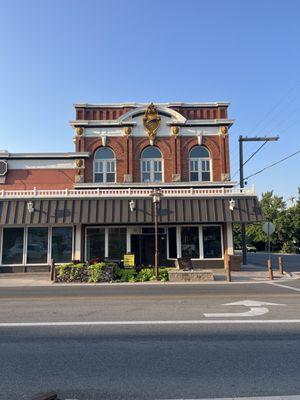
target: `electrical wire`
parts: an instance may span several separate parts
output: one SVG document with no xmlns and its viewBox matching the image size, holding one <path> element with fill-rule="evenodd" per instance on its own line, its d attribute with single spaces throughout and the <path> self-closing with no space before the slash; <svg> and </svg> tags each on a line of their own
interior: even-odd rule
<svg viewBox="0 0 300 400">
<path fill-rule="evenodd" d="M 262 169 L 250 175 L 245 178 L 244 179 L 244 180 L 248 180 L 249 178 L 259 174 L 268 169 L 294 156 L 299 153 L 300 153 L 300 150 L 299 150 L 295 152 L 274 163 L 265 167 Z"/>
<path fill-rule="evenodd" d="M 252 153 L 250 157 L 243 163 L 243 166 L 255 156 L 266 143 L 268 143 L 268 141 L 265 141 L 256 151 Z M 232 179 L 233 179 L 240 170 L 240 168 L 233 174 Z"/>
</svg>

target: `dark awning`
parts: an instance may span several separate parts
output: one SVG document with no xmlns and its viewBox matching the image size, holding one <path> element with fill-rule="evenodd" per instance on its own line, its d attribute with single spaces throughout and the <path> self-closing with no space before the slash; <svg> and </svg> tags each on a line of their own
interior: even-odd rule
<svg viewBox="0 0 300 400">
<path fill-rule="evenodd" d="M 38 199 L 33 200 L 34 213 L 29 213 L 27 206 L 27 200 L 6 200 L 0 201 L 0 225 L 29 224 L 67 224 L 71 223 L 98 224 L 142 224 L 153 223 L 154 219 L 152 200 L 148 198 L 142 199 L 135 199 L 135 210 L 131 212 L 129 206 L 129 199 L 107 198 L 109 199 Z M 229 197 L 205 198 L 163 198 L 160 205 L 159 222 L 167 224 L 188 223 L 243 222 L 247 223 L 261 221 L 262 217 L 258 204 L 258 199 L 254 196 L 233 197 L 235 201 L 235 207 L 232 212 L 229 208 Z"/>
</svg>

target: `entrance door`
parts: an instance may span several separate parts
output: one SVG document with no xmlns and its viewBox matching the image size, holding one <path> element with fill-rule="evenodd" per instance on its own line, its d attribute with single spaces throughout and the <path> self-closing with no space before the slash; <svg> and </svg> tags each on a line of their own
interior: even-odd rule
<svg viewBox="0 0 300 400">
<path fill-rule="evenodd" d="M 154 234 L 142 234 L 140 235 L 131 235 L 131 252 L 135 254 L 135 259 L 136 265 L 141 266 L 154 266 L 155 244 L 155 238 Z M 166 260 L 166 234 L 158 234 L 159 265 L 163 265 Z"/>
</svg>

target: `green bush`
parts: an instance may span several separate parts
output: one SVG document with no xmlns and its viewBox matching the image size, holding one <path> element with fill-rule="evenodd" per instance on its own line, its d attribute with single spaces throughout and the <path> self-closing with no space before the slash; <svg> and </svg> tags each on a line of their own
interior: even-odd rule
<svg viewBox="0 0 300 400">
<path fill-rule="evenodd" d="M 154 277 L 154 273 L 152 268 L 143 268 L 137 275 L 137 280 L 141 282 L 149 281 L 150 280 Z"/>
<path fill-rule="evenodd" d="M 57 275 L 57 277 L 59 281 L 70 282 L 78 281 L 82 282 L 87 281 L 87 272 L 86 267 L 84 263 L 75 263 L 77 264 L 70 263 L 66 263 L 60 265 L 56 267 Z"/>
<path fill-rule="evenodd" d="M 160 268 L 159 271 L 159 280 L 165 282 L 163 281 L 167 281 L 169 280 L 169 276 L 168 274 L 169 268 Z"/>
<path fill-rule="evenodd" d="M 292 242 L 285 242 L 283 245 L 281 251 L 280 249 L 280 253 L 296 253 L 296 247 L 294 243 Z"/>
<path fill-rule="evenodd" d="M 108 265 L 104 262 L 100 262 L 88 266 L 88 271 L 89 277 L 88 281 L 91 283 L 96 283 L 100 281 L 102 276 L 103 272 L 107 266 Z"/>
<path fill-rule="evenodd" d="M 136 282 L 137 280 L 136 278 L 137 274 L 135 270 L 136 269 L 120 269 L 121 271 L 121 276 L 120 278 L 121 282 Z"/>
</svg>

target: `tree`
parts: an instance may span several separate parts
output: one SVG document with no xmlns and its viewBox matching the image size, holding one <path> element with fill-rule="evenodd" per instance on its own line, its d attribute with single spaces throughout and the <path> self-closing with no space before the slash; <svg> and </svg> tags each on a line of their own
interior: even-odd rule
<svg viewBox="0 0 300 400">
<path fill-rule="evenodd" d="M 298 190 L 298 198 L 296 204 L 288 207 L 282 197 L 274 195 L 273 191 L 263 193 L 259 204 L 263 215 L 264 221 L 268 221 L 274 223 L 275 227 L 275 231 L 271 238 L 271 248 L 274 250 L 282 250 L 286 252 L 293 252 L 296 248 L 299 249 L 300 241 L 300 187 Z M 266 245 L 266 235 L 262 229 L 262 223 L 248 224 L 246 228 L 247 242 L 250 244 L 254 244 L 258 250 L 264 250 Z M 236 247 L 241 247 L 241 229 L 239 224 L 234 224 L 234 242 Z"/>
</svg>

